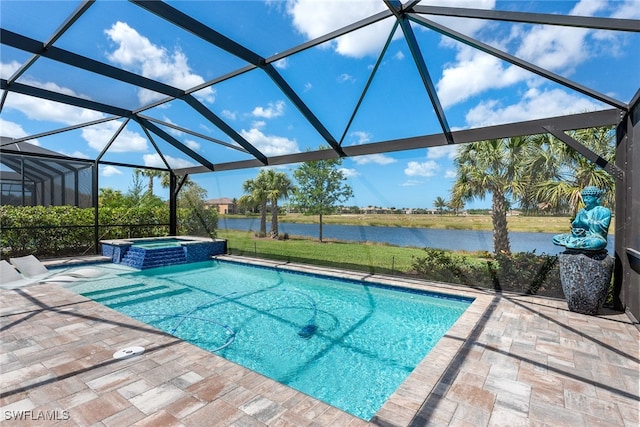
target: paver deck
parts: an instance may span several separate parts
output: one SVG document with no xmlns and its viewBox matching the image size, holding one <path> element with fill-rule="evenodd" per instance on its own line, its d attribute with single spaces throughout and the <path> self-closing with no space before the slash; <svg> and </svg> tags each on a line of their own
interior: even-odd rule
<svg viewBox="0 0 640 427">
<path fill-rule="evenodd" d="M 1 360 L 0 415 L 3 425 L 118 426 L 414 426 L 640 426 L 639 372 L 640 350 L 638 326 L 622 313 L 588 316 L 570 312 L 563 301 L 530 296 L 511 295 L 414 280 L 339 271 L 330 272 L 347 277 L 476 297 L 475 302 L 370 421 L 364 421 L 249 370 L 53 284 L 1 290 Z M 145 346 L 144 354 L 126 359 L 113 359 L 113 352 L 129 346 Z M 328 271 L 314 267 L 269 262 L 261 263 L 285 268 Z"/>
</svg>

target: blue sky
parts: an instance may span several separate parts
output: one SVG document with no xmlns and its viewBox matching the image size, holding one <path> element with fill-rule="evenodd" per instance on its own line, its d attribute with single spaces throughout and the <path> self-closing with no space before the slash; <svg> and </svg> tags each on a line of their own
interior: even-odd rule
<svg viewBox="0 0 640 427">
<path fill-rule="evenodd" d="M 394 23 L 390 19 L 275 63 L 275 67 L 335 138 L 346 146 L 441 132 L 401 30 L 395 34 L 355 118 L 349 128 L 345 127 Z M 609 108 L 580 94 L 414 24 L 414 30 L 451 127 L 455 130 Z M 183 89 L 190 88 L 247 65 L 241 60 L 127 2 L 98 0 L 54 45 Z M 639 34 L 437 17 L 426 17 L 626 103 L 640 87 Z M 382 0 L 351 1 L 306 0 L 272 1 L 177 1 L 168 3 L 266 58 L 385 9 Z M 267 156 L 317 149 L 324 141 L 262 70 L 255 70 L 197 92 L 197 98 Z M 342 166 L 355 195 L 347 205 L 431 208 L 436 197 L 448 199 L 455 172 L 452 161 L 455 146 L 346 158 Z M 17 81 L 39 87 L 61 89 L 70 94 L 133 109 L 162 98 L 156 94 L 102 77 L 80 72 L 42 57 Z M 102 118 L 106 115 L 10 93 L 0 116 L 0 135 L 21 137 Z M 635 19 L 640 19 L 640 1 L 496 1 L 492 0 L 426 1 L 422 4 Z M 1 27 L 45 42 L 80 2 L 4 0 L 0 4 Z M 122 122 L 113 121 L 32 141 L 48 149 L 83 158 L 95 158 Z M 160 167 L 162 162 L 142 129 L 136 123 L 129 123 L 102 160 Z M 147 116 L 236 145 L 229 137 L 181 101 L 173 101 L 143 112 Z M 259 173 L 257 169 L 191 175 L 192 179 L 206 189 L 208 198 L 241 197 L 243 182 Z M 199 154 L 215 163 L 249 159 L 248 154 L 166 127 L 160 126 Z M 131 168 L 102 166 L 99 186 L 127 190 L 131 181 Z M 31 55 L 2 45 L 0 76 L 7 80 Z M 195 166 L 197 162 L 154 136 L 173 167 Z M 466 207 L 488 207 L 487 200 L 473 203 Z M 290 174 L 296 164 L 277 168 Z M 166 191 L 156 186 L 158 195 L 167 198 Z"/>
</svg>

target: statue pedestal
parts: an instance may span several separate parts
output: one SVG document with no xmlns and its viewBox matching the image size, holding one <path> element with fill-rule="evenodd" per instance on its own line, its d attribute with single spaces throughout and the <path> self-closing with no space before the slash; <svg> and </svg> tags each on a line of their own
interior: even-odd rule
<svg viewBox="0 0 640 427">
<path fill-rule="evenodd" d="M 615 262 L 613 257 L 608 256 L 606 252 L 601 252 L 587 255 L 579 252 L 565 252 L 558 255 L 561 284 L 570 311 L 584 314 L 595 315 L 602 307 L 605 301 L 610 284 Z"/>
</svg>

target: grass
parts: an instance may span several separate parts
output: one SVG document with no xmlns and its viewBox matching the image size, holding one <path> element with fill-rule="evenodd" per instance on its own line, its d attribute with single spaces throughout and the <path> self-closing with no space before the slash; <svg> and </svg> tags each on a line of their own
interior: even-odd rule
<svg viewBox="0 0 640 427">
<path fill-rule="evenodd" d="M 421 248 L 401 247 L 381 244 L 327 240 L 323 244 L 315 239 L 293 236 L 286 240 L 277 240 L 266 238 L 256 238 L 253 232 L 226 230 L 218 230 L 217 237 L 227 239 L 229 251 L 232 255 L 253 256 L 263 258 L 281 260 L 289 262 L 297 262 L 363 271 L 381 274 L 411 274 L 413 258 L 425 255 Z M 481 259 L 483 254 L 469 253 L 471 257 Z"/>
<path fill-rule="evenodd" d="M 331 215 L 323 217 L 323 224 L 357 225 L 399 227 L 408 227 L 461 230 L 484 230 L 491 231 L 493 228 L 490 215 L 417 215 L 395 214 L 365 214 L 361 215 Z M 570 231 L 570 217 L 538 216 L 509 216 L 508 221 L 508 231 L 531 232 L 563 233 Z M 313 216 L 308 216 L 301 214 L 287 214 L 280 217 L 280 221 L 284 222 L 317 224 L 319 220 L 317 215 Z M 233 218 L 244 218 L 244 215 L 226 216 Z M 612 219 L 611 229 L 614 229 L 615 225 Z"/>
</svg>

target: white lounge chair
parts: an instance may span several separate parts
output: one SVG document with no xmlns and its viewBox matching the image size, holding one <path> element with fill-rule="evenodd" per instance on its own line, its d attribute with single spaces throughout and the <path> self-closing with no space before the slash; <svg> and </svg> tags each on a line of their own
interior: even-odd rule
<svg viewBox="0 0 640 427">
<path fill-rule="evenodd" d="M 24 279 L 22 275 L 15 269 L 15 267 L 10 264 L 5 260 L 0 260 L 0 284 L 7 284 L 18 281 Z"/>
<path fill-rule="evenodd" d="M 5 260 L 0 260 L 0 286 L 3 288 L 19 288 L 39 283 L 41 278 L 43 278 L 48 274 L 37 277 L 26 277 L 19 273 L 14 266 L 10 264 Z"/>
<path fill-rule="evenodd" d="M 94 268 L 81 268 L 69 271 L 65 271 L 59 274 L 52 273 L 44 264 L 33 255 L 22 257 L 10 258 L 11 264 L 21 273 L 24 278 L 28 278 L 43 283 L 49 283 L 53 282 L 60 283 L 72 282 L 77 280 L 95 278 L 104 274 L 102 271 Z"/>
</svg>

